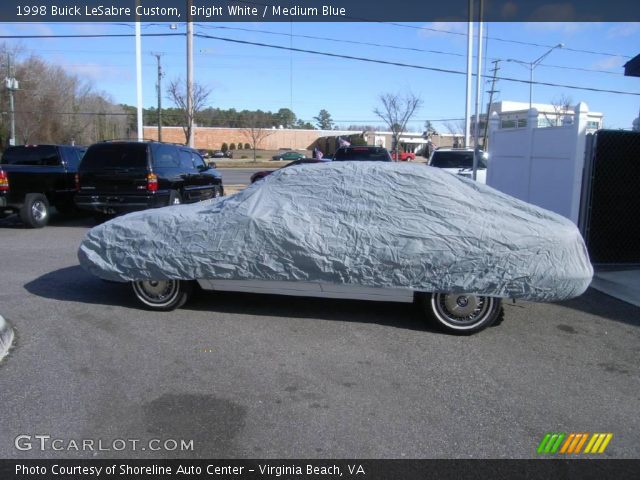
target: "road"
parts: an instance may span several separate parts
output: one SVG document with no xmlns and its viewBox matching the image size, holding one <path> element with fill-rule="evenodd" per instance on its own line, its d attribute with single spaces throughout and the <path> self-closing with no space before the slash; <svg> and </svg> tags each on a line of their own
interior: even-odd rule
<svg viewBox="0 0 640 480">
<path fill-rule="evenodd" d="M 546 432 L 613 432 L 613 438 L 602 457 L 639 457 L 640 417 L 637 412 L 640 396 L 640 310 L 590 289 L 582 298 L 556 304 L 507 303 L 504 323 L 470 337 L 454 337 L 429 330 L 413 306 L 206 292 L 179 311 L 159 314 L 139 309 L 126 285 L 103 283 L 79 268 L 75 250 L 92 221 L 55 219 L 45 230 L 26 230 L 14 219 L 1 220 L 2 270 L 0 277 L 0 313 L 16 327 L 17 343 L 0 367 L 0 458 L 115 458 L 120 457 L 265 458 L 506 458 L 536 457 L 535 449 Z M 18 450 L 13 443 L 18 435 L 44 435 L 63 440 L 103 440 L 111 446 L 114 439 L 193 439 L 193 451 L 62 451 Z"/>
<path fill-rule="evenodd" d="M 269 170 L 275 170 L 275 168 L 271 169 L 265 168 L 219 168 L 218 171 L 222 174 L 223 184 L 226 185 L 250 185 L 250 178 L 252 174 L 258 171 Z"/>
</svg>

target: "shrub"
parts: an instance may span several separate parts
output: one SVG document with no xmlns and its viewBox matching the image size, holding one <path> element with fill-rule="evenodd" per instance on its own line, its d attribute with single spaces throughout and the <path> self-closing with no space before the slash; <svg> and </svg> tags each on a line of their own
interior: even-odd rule
<svg viewBox="0 0 640 480">
<path fill-rule="evenodd" d="M 247 155 L 243 155 L 242 154 L 241 159 L 248 159 L 248 156 Z"/>
<path fill-rule="evenodd" d="M 236 149 L 236 145 L 235 143 L 231 143 L 229 146 L 229 150 L 234 150 Z"/>
<path fill-rule="evenodd" d="M 229 149 L 227 144 L 228 143 L 224 142 L 221 147 L 221 151 L 225 152 Z"/>
<path fill-rule="evenodd" d="M 361 135 L 352 135 L 348 137 L 351 144 L 351 145 L 355 146 L 362 145 L 367 145 L 367 143 Z"/>
<path fill-rule="evenodd" d="M 260 155 L 256 155 L 256 159 L 261 159 L 264 158 Z"/>
</svg>

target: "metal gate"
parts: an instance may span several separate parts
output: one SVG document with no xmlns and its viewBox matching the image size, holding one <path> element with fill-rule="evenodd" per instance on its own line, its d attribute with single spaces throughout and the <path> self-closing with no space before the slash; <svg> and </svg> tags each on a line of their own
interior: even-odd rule
<svg viewBox="0 0 640 480">
<path fill-rule="evenodd" d="M 640 132 L 609 130 L 600 130 L 587 138 L 580 226 L 593 264 L 640 264 Z"/>
</svg>

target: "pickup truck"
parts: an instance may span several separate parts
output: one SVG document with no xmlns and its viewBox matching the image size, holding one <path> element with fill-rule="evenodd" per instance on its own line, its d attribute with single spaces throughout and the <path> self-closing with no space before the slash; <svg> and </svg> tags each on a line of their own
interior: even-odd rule
<svg viewBox="0 0 640 480">
<path fill-rule="evenodd" d="M 50 207 L 54 206 L 58 212 L 65 214 L 74 211 L 74 196 L 76 192 L 76 174 L 86 147 L 63 145 L 24 145 L 8 147 L 4 152 L 0 161 L 0 218 L 17 212 L 23 223 L 30 228 L 41 228 L 48 224 L 50 213 Z"/>
<path fill-rule="evenodd" d="M 415 160 L 415 153 L 411 152 L 400 152 L 399 155 L 399 160 L 402 161 L 411 161 Z M 396 161 L 396 156 L 395 152 L 391 152 L 392 159 Z"/>
</svg>

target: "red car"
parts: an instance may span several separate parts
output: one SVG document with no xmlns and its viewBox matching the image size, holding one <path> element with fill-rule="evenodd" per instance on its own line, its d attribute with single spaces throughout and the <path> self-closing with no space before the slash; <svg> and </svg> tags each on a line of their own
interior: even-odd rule
<svg viewBox="0 0 640 480">
<path fill-rule="evenodd" d="M 280 168 L 286 168 L 292 166 L 303 164 L 320 163 L 327 163 L 327 161 L 322 159 L 315 159 L 303 158 L 290 163 Z M 260 171 L 253 174 L 250 179 L 251 183 L 255 183 L 256 181 L 260 180 L 274 172 L 276 170 L 267 170 L 263 171 Z"/>
<path fill-rule="evenodd" d="M 411 161 L 415 160 L 415 153 L 411 152 L 400 152 L 399 157 L 400 161 L 407 161 L 411 160 Z M 396 161 L 396 156 L 395 152 L 391 152 L 392 159 Z"/>
</svg>

